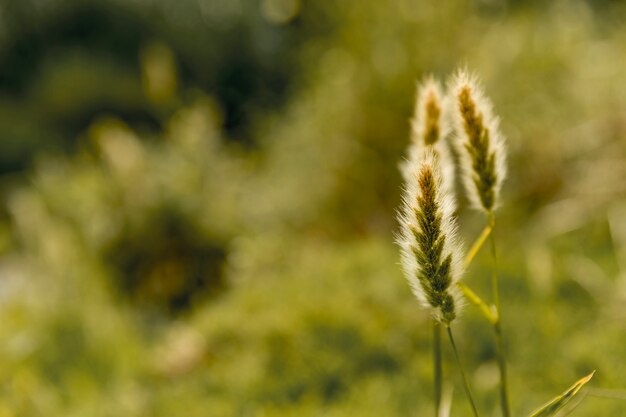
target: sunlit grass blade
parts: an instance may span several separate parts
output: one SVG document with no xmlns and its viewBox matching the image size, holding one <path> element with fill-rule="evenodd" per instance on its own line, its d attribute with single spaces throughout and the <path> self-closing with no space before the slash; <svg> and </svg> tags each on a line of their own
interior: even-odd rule
<svg viewBox="0 0 626 417">
<path fill-rule="evenodd" d="M 591 380 L 595 372 L 595 369 L 593 372 L 577 381 L 563 393 L 552 400 L 530 415 L 530 417 L 547 417 L 555 415 L 563 407 L 578 393 L 583 386 Z"/>
<path fill-rule="evenodd" d="M 487 320 L 493 324 L 497 322 L 498 318 L 496 312 L 491 308 L 470 288 L 466 285 L 460 282 L 456 284 L 461 291 L 467 300 L 468 300 L 473 304 L 478 307 Z"/>
<path fill-rule="evenodd" d="M 492 231 L 493 227 L 489 223 L 484 229 L 480 235 L 474 243 L 466 256 L 464 262 L 464 266 L 466 270 L 471 264 L 473 260 L 486 241 L 490 235 Z"/>
</svg>

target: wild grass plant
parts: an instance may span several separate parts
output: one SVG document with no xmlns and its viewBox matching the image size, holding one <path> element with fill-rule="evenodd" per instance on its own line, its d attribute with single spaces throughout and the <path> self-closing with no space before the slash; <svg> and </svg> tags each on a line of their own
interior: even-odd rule
<svg viewBox="0 0 626 417">
<path fill-rule="evenodd" d="M 511 410 L 507 377 L 507 362 L 502 326 L 502 312 L 497 271 L 497 252 L 494 234 L 495 211 L 501 204 L 500 190 L 506 175 L 506 146 L 490 101 L 484 94 L 476 77 L 460 69 L 451 79 L 444 98 L 439 82 L 430 77 L 419 86 L 407 159 L 400 166 L 405 183 L 403 198 L 399 216 L 400 232 L 397 240 L 400 247 L 403 270 L 413 293 L 423 307 L 429 311 L 433 325 L 433 385 L 435 417 L 447 416 L 450 412 L 442 402 L 441 326 L 445 327 L 458 366 L 467 400 L 474 416 L 479 415 L 451 328 L 463 302 L 463 297 L 478 307 L 494 331 L 499 377 L 499 401 L 503 417 L 511 417 Z M 484 213 L 486 225 L 465 256 L 458 239 L 454 192 L 456 161 L 467 198 L 473 208 Z M 492 302 L 488 304 L 468 286 L 460 282 L 460 277 L 488 239 L 490 241 Z M 595 371 L 575 383 L 566 391 L 532 413 L 531 417 L 555 415 L 592 377 Z"/>
<path fill-rule="evenodd" d="M 302 70 L 282 65 L 281 50 L 261 45 L 283 46 L 278 37 L 256 36 L 269 30 L 251 15 L 258 2 L 216 0 L 202 5 L 194 19 L 225 24 L 238 17 L 219 13 L 240 7 L 252 30 L 249 39 L 237 29 L 231 32 L 271 65 L 296 78 L 283 108 L 260 106 L 256 99 L 244 103 L 255 148 L 244 148 L 221 124 L 224 108 L 216 107 L 216 119 L 201 129 L 204 109 L 189 108 L 200 87 L 181 77 L 175 106 L 150 123 L 128 117 L 124 110 L 106 105 L 106 112 L 127 126 L 81 117 L 94 87 L 108 96 L 121 90 L 141 98 L 140 75 L 131 73 L 138 58 L 116 41 L 114 48 L 128 60 L 104 82 L 109 65 L 95 75 L 100 82 L 73 82 L 75 78 L 93 80 L 93 66 L 112 54 L 93 49 L 77 58 L 88 65 L 77 75 L 74 46 L 45 48 L 46 67 L 29 66 L 33 84 L 15 99 L 3 95 L 3 116 L 16 126 L 4 139 L 28 146 L 28 134 L 44 144 L 56 140 L 46 121 L 22 109 L 34 109 L 64 125 L 77 126 L 68 117 L 73 108 L 94 135 L 58 138 L 79 145 L 77 152 L 43 156 L 10 192 L 10 223 L 0 223 L 1 284 L 0 416 L 311 417 L 432 416 L 432 318 L 419 312 L 397 265 L 397 248 L 388 237 L 397 226 L 393 214 L 398 204 L 398 160 L 405 149 L 414 75 L 426 70 L 445 72 L 461 59 L 480 73 L 506 132 L 508 175 L 497 211 L 498 278 L 512 415 L 523 416 L 593 368 L 598 370 L 591 387 L 580 391 L 561 413 L 585 398 L 572 415 L 599 417 L 624 415 L 624 402 L 598 397 L 621 394 L 605 388 L 626 385 L 624 354 L 626 282 L 626 150 L 624 112 L 626 107 L 624 6 L 618 2 L 573 0 L 565 2 L 507 1 L 438 2 L 414 7 L 414 1 L 264 1 L 303 6 L 293 26 L 277 28 L 289 41 L 294 28 L 308 38 L 292 46 Z M 485 301 L 478 310 L 464 287 L 465 303 L 451 324 L 480 416 L 499 416 L 499 373 L 492 325 L 481 317 L 491 315 L 489 236 L 482 210 L 467 210 L 462 196 L 455 214 L 465 244 L 463 282 Z M 124 276 L 151 276 L 155 285 L 162 278 L 185 276 L 197 249 L 222 247 L 225 291 L 206 299 L 197 290 L 191 308 L 175 318 L 146 319 L 146 306 L 169 299 L 156 285 L 143 286 L 140 306 L 116 286 Z M 212 48 L 187 30 L 190 20 L 184 19 L 176 38 L 149 33 L 172 48 L 183 75 L 197 58 L 217 69 L 229 64 L 250 69 L 239 48 Z M 443 409 L 455 417 L 470 416 L 443 324 L 439 324 Z M 50 39 L 38 12 L 22 14 L 30 28 Z M 190 16 L 179 3 L 172 3 L 164 17 Z M 180 257 L 162 256 L 163 244 L 175 240 Z M 445 90 L 440 86 L 441 106 L 429 105 L 429 114 L 445 113 Z M 205 90 L 211 104 L 232 91 Z M 141 262 L 142 270 L 124 271 L 130 255 Z M 225 38 L 217 32 L 211 46 Z M 565 396 L 578 392 L 578 383 Z"/>
</svg>

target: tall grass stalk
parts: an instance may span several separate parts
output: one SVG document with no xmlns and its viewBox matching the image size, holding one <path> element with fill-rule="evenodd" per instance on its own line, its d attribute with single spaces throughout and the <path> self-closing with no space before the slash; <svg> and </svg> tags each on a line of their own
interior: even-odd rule
<svg viewBox="0 0 626 417">
<path fill-rule="evenodd" d="M 472 395 L 470 386 L 467 379 L 458 350 L 455 343 L 451 328 L 448 324 L 446 327 L 449 338 L 450 343 L 452 347 L 454 354 L 462 379 L 464 390 L 468 401 L 472 410 L 474 416 L 477 417 L 479 416 L 474 400 Z"/>
<path fill-rule="evenodd" d="M 485 213 L 488 219 L 487 226 L 466 258 L 466 264 L 471 261 L 489 235 L 492 258 L 492 270 L 491 281 L 493 305 L 493 314 L 489 316 L 495 332 L 497 357 L 500 376 L 499 386 L 500 390 L 500 400 L 503 417 L 510 417 L 505 354 L 503 344 L 501 321 L 501 311 L 497 272 L 497 260 L 494 233 L 495 221 L 494 210 L 499 205 L 501 185 L 506 175 L 505 148 L 504 139 L 500 133 L 498 119 L 493 115 L 491 103 L 484 95 L 475 77 L 462 70 L 456 74 L 451 83 L 451 101 L 455 103 L 453 111 L 457 136 L 456 142 L 461 164 L 466 193 L 473 207 Z M 485 304 L 476 296 L 474 302 L 480 306 Z"/>
<path fill-rule="evenodd" d="M 433 350 L 434 394 L 435 413 L 435 417 L 440 415 L 442 396 L 442 386 L 443 382 L 442 377 L 442 362 L 441 339 L 441 323 L 433 319 Z"/>
<path fill-rule="evenodd" d="M 432 312 L 433 344 L 433 376 L 435 417 L 440 414 L 442 397 L 442 360 L 441 323 L 448 323 L 455 318 L 458 301 L 458 290 L 452 284 L 459 276 L 461 264 L 458 250 L 455 250 L 455 225 L 452 217 L 455 201 L 451 194 L 454 172 L 454 166 L 448 153 L 447 144 L 442 140 L 450 131 L 449 125 L 444 117 L 443 93 L 440 83 L 432 77 L 427 77 L 418 86 L 414 113 L 411 123 L 411 141 L 408 148 L 407 157 L 400 167 L 405 183 L 404 209 L 401 215 L 402 235 L 399 240 L 403 254 L 403 263 L 407 277 L 418 299 Z"/>
<path fill-rule="evenodd" d="M 493 325 L 496 341 L 496 348 L 500 377 L 499 385 L 500 395 L 500 400 L 503 417 L 510 417 L 511 414 L 510 409 L 508 389 L 506 359 L 503 341 L 501 322 L 502 318 L 500 302 L 498 277 L 497 274 L 497 255 L 495 239 L 493 231 L 495 227 L 495 216 L 492 210 L 488 212 L 488 222 L 491 229 L 490 238 L 490 242 L 492 261 L 492 270 L 491 281 L 495 311 L 495 320 Z"/>
<path fill-rule="evenodd" d="M 445 326 L 462 380 L 463 388 L 474 417 L 478 417 L 478 412 L 450 325 L 457 316 L 463 297 L 477 306 L 494 329 L 499 378 L 500 405 L 503 417 L 511 417 L 506 360 L 502 328 L 502 314 L 499 289 L 497 252 L 494 232 L 495 226 L 495 210 L 499 205 L 501 185 L 506 175 L 506 151 L 504 139 L 499 131 L 498 120 L 492 113 L 491 103 L 482 92 L 475 78 L 461 69 L 452 79 L 444 106 L 440 84 L 431 77 L 419 87 L 408 157 L 400 166 L 405 183 L 402 205 L 399 213 L 400 233 L 397 239 L 400 249 L 404 272 L 414 294 L 423 307 L 431 312 L 433 337 L 433 374 L 435 417 L 448 416 L 450 401 L 442 401 L 442 326 Z M 454 120 L 454 140 L 466 193 L 473 207 L 486 214 L 487 224 L 462 261 L 462 252 L 457 238 L 456 207 L 454 196 L 455 165 L 445 141 L 449 128 L 446 121 Z M 491 278 L 492 304 L 487 303 L 459 279 L 488 239 L 491 251 Z M 534 412 L 530 417 L 552 417 L 568 403 L 593 376 L 593 372 Z"/>
<path fill-rule="evenodd" d="M 414 176 L 412 180 L 407 181 L 402 209 L 399 215 L 401 233 L 398 237 L 402 257 L 401 258 L 406 277 L 416 297 L 424 307 L 430 311 L 435 323 L 433 327 L 433 337 L 435 392 L 435 406 L 438 414 L 441 403 L 441 347 L 439 326 L 443 325 L 447 327 L 456 318 L 461 301 L 461 295 L 456 285 L 462 273 L 462 251 L 458 243 L 456 220 L 453 213 L 453 198 L 443 180 L 440 156 L 435 149 L 429 147 L 422 150 L 418 157 L 414 158 L 409 166 Z M 451 336 L 454 351 L 457 356 L 456 347 Z M 466 386 L 468 380 L 463 376 Z"/>
</svg>

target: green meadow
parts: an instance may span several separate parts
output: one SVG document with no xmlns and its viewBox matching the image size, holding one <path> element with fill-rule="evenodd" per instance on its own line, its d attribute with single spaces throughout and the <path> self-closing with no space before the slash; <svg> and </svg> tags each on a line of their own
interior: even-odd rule
<svg viewBox="0 0 626 417">
<path fill-rule="evenodd" d="M 0 416 L 189 417 L 434 416 L 432 315 L 420 306 L 403 274 L 397 240 L 403 181 L 399 166 L 407 156 L 418 81 L 431 74 L 444 81 L 460 67 L 477 74 L 494 107 L 506 145 L 507 176 L 502 185 L 495 230 L 503 348 L 506 356 L 511 415 L 525 417 L 595 369 L 594 376 L 557 416 L 601 417 L 626 415 L 626 47 L 626 4 L 619 1 L 447 0 L 196 0 L 0 0 Z M 478 308 L 466 300 L 451 325 L 480 416 L 500 416 L 498 355 L 493 330 Z M 454 417 L 471 416 L 451 345 L 442 339 L 443 395 Z M 486 225 L 486 215 L 472 209 L 458 177 L 454 186 L 459 239 L 466 253 Z M 463 274 L 461 281 L 490 303 L 493 262 L 486 244 Z"/>
</svg>

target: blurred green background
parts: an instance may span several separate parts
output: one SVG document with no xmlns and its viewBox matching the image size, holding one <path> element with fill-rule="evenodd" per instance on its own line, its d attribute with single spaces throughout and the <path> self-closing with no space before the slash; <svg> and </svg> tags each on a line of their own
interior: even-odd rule
<svg viewBox="0 0 626 417">
<path fill-rule="evenodd" d="M 509 173 L 497 227 L 505 339 L 508 354 L 514 415 L 524 416 L 593 369 L 598 369 L 575 416 L 619 416 L 626 411 L 626 65 L 626 4 L 620 1 L 424 0 L 1 0 L 0 5 L 0 387 L 0 416 L 423 416 L 432 414 L 430 324 L 402 277 L 393 240 L 401 183 L 397 165 L 407 145 L 416 81 L 430 72 L 444 79 L 461 64 L 479 73 L 500 117 L 509 148 Z M 454 328 L 483 416 L 499 416 L 492 330 L 469 305 Z M 453 394 L 452 416 L 469 415 L 449 349 L 445 350 L 445 375 Z M 481 294 L 488 294 L 489 257 L 482 252 L 464 279 Z M 469 246 L 485 222 L 461 200 L 459 214 L 463 237 Z"/>
</svg>

